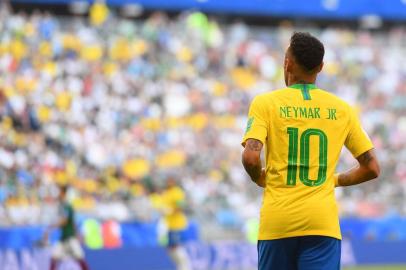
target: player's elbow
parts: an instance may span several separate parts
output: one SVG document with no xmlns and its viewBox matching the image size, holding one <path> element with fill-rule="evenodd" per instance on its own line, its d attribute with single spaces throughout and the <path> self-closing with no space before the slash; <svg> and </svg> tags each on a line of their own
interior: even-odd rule
<svg viewBox="0 0 406 270">
<path fill-rule="evenodd" d="M 378 178 L 380 175 L 380 166 L 377 160 L 375 159 L 374 159 L 370 162 L 369 163 L 367 167 L 366 166 L 368 177 L 370 180 Z"/>
<path fill-rule="evenodd" d="M 242 156 L 242 164 L 243 164 L 245 168 L 250 168 L 258 166 L 259 163 L 260 165 L 260 156 L 257 154 L 250 151 L 243 151 Z"/>
<path fill-rule="evenodd" d="M 380 175 L 380 167 L 378 162 L 374 162 L 372 166 L 370 166 L 370 171 L 372 178 L 373 179 L 378 178 Z"/>
<path fill-rule="evenodd" d="M 380 173 L 380 168 L 378 160 L 374 150 L 372 149 L 359 156 L 357 159 L 360 165 L 360 167 L 364 173 L 364 178 L 367 180 L 371 180 L 379 177 Z"/>
</svg>

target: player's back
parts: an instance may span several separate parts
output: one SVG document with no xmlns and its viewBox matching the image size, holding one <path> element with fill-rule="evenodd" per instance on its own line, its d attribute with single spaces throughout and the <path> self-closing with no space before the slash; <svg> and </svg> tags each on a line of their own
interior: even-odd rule
<svg viewBox="0 0 406 270">
<path fill-rule="evenodd" d="M 263 240 L 308 235 L 322 235 L 341 238 L 338 217 L 338 212 L 334 194 L 334 174 L 341 150 L 344 144 L 350 149 L 354 156 L 362 153 L 355 153 L 369 147 L 354 145 L 360 130 L 359 123 L 350 106 L 339 98 L 330 93 L 317 88 L 313 85 L 305 85 L 300 84 L 257 96 L 252 103 L 250 110 L 250 119 L 245 138 L 260 138 L 265 135 L 263 142 L 266 146 L 266 185 L 261 213 L 261 219 L 259 239 Z M 254 132 L 265 133 L 261 135 L 249 133 Z"/>
</svg>

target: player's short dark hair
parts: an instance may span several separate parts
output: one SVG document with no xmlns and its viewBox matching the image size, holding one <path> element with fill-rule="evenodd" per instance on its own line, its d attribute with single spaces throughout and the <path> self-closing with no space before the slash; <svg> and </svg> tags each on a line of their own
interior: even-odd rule
<svg viewBox="0 0 406 270">
<path fill-rule="evenodd" d="M 297 63 L 307 72 L 311 72 L 322 63 L 325 51 L 324 50 L 324 45 L 316 38 L 309 33 L 305 32 L 295 32 L 292 36 L 290 42 L 290 50 Z"/>
</svg>

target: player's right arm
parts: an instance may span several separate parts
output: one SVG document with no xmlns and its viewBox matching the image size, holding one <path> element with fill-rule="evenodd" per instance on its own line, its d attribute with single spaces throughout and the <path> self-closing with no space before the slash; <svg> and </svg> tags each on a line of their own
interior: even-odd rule
<svg viewBox="0 0 406 270">
<path fill-rule="evenodd" d="M 242 162 L 245 169 L 252 181 L 261 187 L 265 187 L 265 169 L 262 168 L 261 160 L 260 156 L 263 145 L 259 140 L 253 139 L 248 139 L 244 144 L 244 150 L 242 156 Z"/>
<path fill-rule="evenodd" d="M 55 227 L 61 227 L 65 226 L 68 222 L 68 218 L 67 217 L 64 217 L 60 218 L 58 222 L 57 223 L 56 225 L 55 223 Z"/>
<path fill-rule="evenodd" d="M 263 169 L 261 159 L 261 152 L 267 137 L 269 123 L 268 114 L 265 108 L 263 97 L 257 96 L 251 103 L 248 115 L 248 121 L 246 131 L 242 143 L 244 150 L 242 154 L 242 163 L 246 171 L 254 183 L 261 187 L 265 187 L 266 181 L 266 176 L 265 169 Z"/>
<path fill-rule="evenodd" d="M 62 217 L 55 223 L 50 225 L 44 230 L 40 245 L 45 245 L 47 244 L 49 240 L 49 236 L 51 235 L 52 231 L 56 229 L 61 228 L 67 224 L 68 220 L 68 218 L 66 217 Z"/>
<path fill-rule="evenodd" d="M 50 229 L 54 229 L 61 228 L 67 224 L 68 222 L 69 215 L 71 210 L 67 209 L 64 209 L 62 214 L 60 218 L 58 219 L 56 223 L 52 224 L 50 227 Z"/>
<path fill-rule="evenodd" d="M 342 173 L 337 176 L 335 186 L 348 186 L 355 185 L 377 178 L 380 173 L 380 167 L 371 141 L 366 133 L 362 128 L 360 123 L 354 111 L 350 110 L 349 128 L 349 132 L 345 141 L 345 145 L 357 160 L 358 161 L 358 165 L 346 172 Z"/>
<path fill-rule="evenodd" d="M 371 149 L 357 157 L 359 165 L 355 167 L 344 173 L 339 174 L 337 181 L 336 186 L 348 186 L 355 185 L 374 179 L 378 177 L 380 173 L 380 169 L 379 165 L 374 149 Z"/>
</svg>

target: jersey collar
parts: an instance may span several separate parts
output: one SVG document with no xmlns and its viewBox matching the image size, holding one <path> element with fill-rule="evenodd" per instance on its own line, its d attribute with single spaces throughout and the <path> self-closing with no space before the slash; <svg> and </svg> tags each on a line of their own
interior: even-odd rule
<svg viewBox="0 0 406 270">
<path fill-rule="evenodd" d="M 301 90 L 306 89 L 308 90 L 317 89 L 316 85 L 314 84 L 295 84 L 288 86 L 288 88 L 292 88 Z"/>
<path fill-rule="evenodd" d="M 301 90 L 303 97 L 304 100 L 311 100 L 311 96 L 309 90 L 316 89 L 317 89 L 316 85 L 314 84 L 294 84 L 287 87 L 295 89 L 297 89 Z"/>
</svg>

